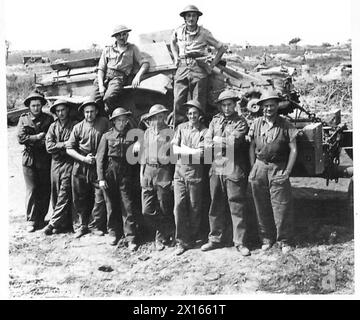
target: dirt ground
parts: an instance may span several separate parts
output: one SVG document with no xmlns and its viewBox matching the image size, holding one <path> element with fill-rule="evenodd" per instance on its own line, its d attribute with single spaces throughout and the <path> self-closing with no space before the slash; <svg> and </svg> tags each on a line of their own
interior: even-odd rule
<svg viewBox="0 0 360 320">
<path fill-rule="evenodd" d="M 255 242 L 251 257 L 242 258 L 232 246 L 208 252 L 202 252 L 199 247 L 188 251 L 179 257 L 174 254 L 174 248 L 167 248 L 162 252 L 155 252 L 153 242 L 144 243 L 136 252 L 130 254 L 122 242 L 116 249 L 107 243 L 107 237 L 98 237 L 90 234 L 75 240 L 72 233 L 49 236 L 45 236 L 41 230 L 30 234 L 26 232 L 24 205 L 25 188 L 21 168 L 21 147 L 16 140 L 16 127 L 8 127 L 9 233 L 9 256 L 10 264 L 9 277 L 10 298 L 32 298 L 122 297 L 145 296 L 160 297 L 184 295 L 190 296 L 209 295 L 234 295 L 270 293 L 307 294 L 354 294 L 354 244 L 351 212 L 352 208 L 348 195 L 349 179 L 339 179 L 339 183 L 331 182 L 327 188 L 324 179 L 312 178 L 293 178 L 296 231 L 296 247 L 289 255 L 282 255 L 279 249 L 275 247 L 265 253 L 260 251 Z M 344 154 L 342 160 L 349 161 Z M 254 214 L 252 207 L 250 214 Z"/>
</svg>

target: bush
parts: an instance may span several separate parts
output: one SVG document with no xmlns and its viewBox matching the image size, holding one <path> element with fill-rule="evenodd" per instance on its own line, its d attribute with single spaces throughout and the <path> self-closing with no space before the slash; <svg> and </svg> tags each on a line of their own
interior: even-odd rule
<svg viewBox="0 0 360 320">
<path fill-rule="evenodd" d="M 30 92 L 34 90 L 35 86 L 34 81 L 34 77 L 31 75 L 23 75 L 9 74 L 6 76 L 7 96 L 7 110 L 10 110 L 14 108 L 18 105 L 21 105 L 23 101 Z"/>
</svg>

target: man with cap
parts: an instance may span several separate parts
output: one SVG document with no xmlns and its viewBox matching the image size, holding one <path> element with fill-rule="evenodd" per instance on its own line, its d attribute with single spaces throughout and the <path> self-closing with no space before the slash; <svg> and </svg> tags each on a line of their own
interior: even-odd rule
<svg viewBox="0 0 360 320">
<path fill-rule="evenodd" d="M 202 200 L 202 187 L 203 171 L 204 139 L 207 128 L 200 121 L 200 116 L 203 112 L 200 103 L 196 100 L 190 100 L 183 106 L 187 107 L 187 117 L 189 121 L 178 125 L 172 142 L 174 155 L 178 155 L 178 160 L 175 168 L 174 181 L 174 212 L 176 228 L 176 240 L 178 244 L 175 254 L 180 255 L 194 246 L 195 242 L 199 237 L 199 230 L 201 218 Z"/>
<path fill-rule="evenodd" d="M 113 121 L 114 126 L 102 136 L 96 156 L 97 173 L 100 187 L 103 191 L 106 203 L 107 213 L 107 228 L 110 238 L 110 245 L 116 245 L 122 233 L 124 234 L 127 240 L 129 250 L 134 251 L 137 247 L 135 240 L 135 230 L 136 226 L 135 217 L 135 206 L 134 199 L 135 191 L 133 177 L 135 176 L 134 172 L 135 166 L 129 164 L 126 157 L 129 148 L 135 142 L 126 135 L 131 128 L 129 120 L 131 112 L 119 107 L 113 111 L 110 120 Z M 121 214 L 122 215 L 123 227 L 120 231 L 121 221 Z"/>
<path fill-rule="evenodd" d="M 268 90 L 263 92 L 261 98 L 258 102 L 263 112 L 263 116 L 254 120 L 248 135 L 251 139 L 250 150 L 250 161 L 252 168 L 249 177 L 256 210 L 259 227 L 259 231 L 262 242 L 262 250 L 269 250 L 273 244 L 278 241 L 283 253 L 287 253 L 291 250 L 291 246 L 293 234 L 293 216 L 291 198 L 291 187 L 289 177 L 295 162 L 297 154 L 296 136 L 298 131 L 288 120 L 278 115 L 279 103 L 281 98 L 277 92 L 273 90 Z"/>
<path fill-rule="evenodd" d="M 107 118 L 99 116 L 99 107 L 94 100 L 88 99 L 81 104 L 78 111 L 84 114 L 84 119 L 74 126 L 69 139 L 66 145 L 66 150 L 69 155 L 75 159 L 73 166 L 71 183 L 72 187 L 73 207 L 74 205 L 75 214 L 79 219 L 80 225 L 74 237 L 78 238 L 89 232 L 88 227 L 92 228 L 94 233 L 100 235 L 104 234 L 106 222 L 106 209 L 103 194 L 97 182 L 96 165 L 96 161 L 95 156 L 102 136 L 111 126 Z M 93 220 L 89 227 L 89 220 L 91 211 Z"/>
<path fill-rule="evenodd" d="M 28 222 L 27 231 L 32 232 L 44 226 L 44 219 L 48 211 L 50 196 L 50 174 L 51 156 L 46 152 L 45 141 L 45 136 L 48 129 L 53 121 L 53 117 L 47 114 L 42 112 L 42 107 L 48 102 L 40 92 L 34 91 L 24 101 L 24 105 L 29 108 L 29 112 L 21 115 L 18 122 L 17 131 L 18 142 L 24 146 L 22 161 L 23 171 L 26 187 L 26 198 L 25 202 L 26 210 L 26 217 Z"/>
<path fill-rule="evenodd" d="M 130 29 L 123 25 L 119 25 L 114 28 L 112 35 L 116 40 L 114 44 L 106 47 L 103 51 L 99 61 L 97 75 L 97 77 L 94 83 L 94 93 L 95 101 L 100 105 L 104 104 L 105 111 L 109 116 L 116 107 L 118 102 L 118 98 L 121 93 L 123 87 L 129 83 L 131 75 L 137 72 L 131 83 L 132 87 L 135 88 L 139 85 L 142 77 L 149 67 L 149 63 L 145 58 L 141 56 L 140 52 L 137 46 L 127 42 Z"/>
<path fill-rule="evenodd" d="M 219 96 L 217 102 L 221 104 L 221 112 L 213 117 L 205 137 L 205 147 L 208 148 L 205 152 L 205 160 L 207 157 L 207 150 L 213 150 L 214 158 L 210 172 L 210 185 L 211 203 L 209 211 L 209 218 L 210 230 L 208 243 L 204 244 L 200 249 L 206 251 L 219 248 L 225 245 L 229 236 L 227 233 L 227 225 L 232 224 L 232 230 L 233 242 L 237 250 L 244 256 L 250 255 L 250 251 L 244 244 L 244 238 L 246 230 L 246 197 L 248 166 L 248 146 L 245 141 L 245 137 L 248 131 L 248 125 L 244 117 L 240 115 L 235 111 L 236 103 L 239 99 L 236 93 L 230 90 L 225 90 Z"/>
<path fill-rule="evenodd" d="M 188 99 L 188 93 L 192 99 L 198 100 L 203 109 L 207 103 L 207 96 L 208 76 L 213 68 L 220 60 L 222 56 L 227 49 L 225 45 L 215 39 L 210 31 L 198 25 L 198 20 L 202 13 L 196 6 L 188 4 L 180 14 L 185 23 L 174 30 L 171 38 L 170 45 L 175 61 L 175 63 L 178 68 L 175 75 L 174 82 L 174 108 L 179 116 L 183 116 L 185 112 L 181 110 L 183 105 Z M 207 63 L 208 57 L 208 45 L 216 48 L 218 53 L 210 64 Z"/>
<path fill-rule="evenodd" d="M 45 142 L 47 152 L 52 155 L 51 170 L 51 195 L 53 210 L 50 220 L 44 231 L 45 235 L 50 235 L 56 233 L 72 228 L 72 213 L 71 208 L 72 204 L 71 193 L 71 173 L 73 165 L 73 160 L 66 152 L 66 143 L 74 126 L 78 122 L 70 119 L 70 104 L 65 100 L 60 99 L 55 101 L 53 105 L 50 108 L 50 112 L 56 115 L 57 118 L 55 122 L 51 124 L 47 133 Z"/>
<path fill-rule="evenodd" d="M 173 173 L 173 167 L 171 163 L 170 152 L 170 143 L 173 136 L 172 130 L 167 126 L 165 122 L 168 109 L 159 104 L 155 104 L 150 109 L 148 114 L 142 117 L 149 122 L 149 128 L 145 131 L 143 139 L 140 177 L 140 181 L 142 189 L 142 210 L 145 217 L 156 231 L 155 244 L 156 249 L 160 251 L 164 249 L 166 244 L 171 244 L 171 238 L 174 234 L 173 205 L 173 193 L 171 189 Z M 136 152 L 138 148 L 134 145 L 134 151 Z"/>
</svg>

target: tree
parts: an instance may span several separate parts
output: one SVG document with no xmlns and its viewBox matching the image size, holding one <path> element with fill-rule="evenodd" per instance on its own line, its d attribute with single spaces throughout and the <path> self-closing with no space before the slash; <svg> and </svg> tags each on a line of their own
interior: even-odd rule
<svg viewBox="0 0 360 320">
<path fill-rule="evenodd" d="M 296 37 L 292 39 L 289 41 L 289 46 L 291 47 L 295 47 L 295 50 L 297 50 L 297 43 L 301 41 L 302 40 L 298 37 Z"/>
<path fill-rule="evenodd" d="M 295 44 L 293 45 L 295 45 L 302 40 L 298 37 L 296 37 L 294 38 L 289 41 L 289 45 Z"/>
<path fill-rule="evenodd" d="M 98 50 L 99 46 L 98 44 L 94 43 L 92 43 L 91 46 L 91 50 L 94 51 Z"/>
</svg>

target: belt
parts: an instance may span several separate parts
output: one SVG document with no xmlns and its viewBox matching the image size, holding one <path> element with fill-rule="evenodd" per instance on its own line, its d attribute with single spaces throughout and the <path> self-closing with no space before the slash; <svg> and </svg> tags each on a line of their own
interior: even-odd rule
<svg viewBox="0 0 360 320">
<path fill-rule="evenodd" d="M 272 164 L 281 164 L 287 162 L 285 161 L 268 161 L 264 159 L 259 159 L 261 158 L 256 157 L 256 159 L 262 162 L 267 165 Z"/>
<path fill-rule="evenodd" d="M 125 80 L 127 76 L 124 72 L 114 69 L 107 69 L 106 73 L 106 77 L 109 78 L 121 77 L 122 78 Z"/>
<path fill-rule="evenodd" d="M 147 166 L 158 168 L 159 167 L 164 167 L 170 165 L 168 164 L 154 163 L 146 163 Z"/>
</svg>

